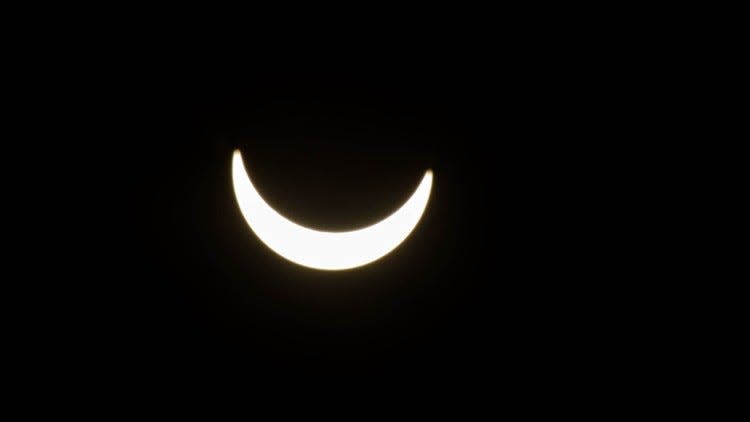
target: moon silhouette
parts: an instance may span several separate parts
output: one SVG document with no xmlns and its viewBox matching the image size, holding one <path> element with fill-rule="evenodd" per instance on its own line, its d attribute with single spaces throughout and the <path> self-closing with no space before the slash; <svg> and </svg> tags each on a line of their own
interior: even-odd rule
<svg viewBox="0 0 750 422">
<path fill-rule="evenodd" d="M 394 213 L 377 223 L 357 230 L 342 232 L 331 232 L 314 230 L 297 224 L 281 215 L 265 202 L 248 177 L 240 151 L 235 149 L 233 156 L 232 171 L 234 191 L 240 210 L 251 229 L 263 243 L 276 253 L 288 260 L 306 267 L 323 270 L 342 270 L 362 266 L 377 260 L 392 251 L 408 237 L 420 220 L 426 208 L 430 196 L 433 177 L 431 169 L 426 171 L 418 187 L 409 199 Z"/>
</svg>

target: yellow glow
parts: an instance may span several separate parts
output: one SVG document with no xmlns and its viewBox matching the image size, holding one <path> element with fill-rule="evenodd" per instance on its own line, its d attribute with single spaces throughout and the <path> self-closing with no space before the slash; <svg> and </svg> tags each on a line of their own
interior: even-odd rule
<svg viewBox="0 0 750 422">
<path fill-rule="evenodd" d="M 419 186 L 409 200 L 390 216 L 375 224 L 361 229 L 345 232 L 328 232 L 315 230 L 301 226 L 282 216 L 264 201 L 248 177 L 240 152 L 236 150 L 233 156 L 232 174 L 235 194 L 243 216 L 254 233 L 272 250 L 286 259 L 303 266 L 325 270 L 342 270 L 361 266 L 377 260 L 390 252 L 406 239 L 422 217 L 430 195 L 432 183 L 432 170 L 427 170 Z"/>
</svg>

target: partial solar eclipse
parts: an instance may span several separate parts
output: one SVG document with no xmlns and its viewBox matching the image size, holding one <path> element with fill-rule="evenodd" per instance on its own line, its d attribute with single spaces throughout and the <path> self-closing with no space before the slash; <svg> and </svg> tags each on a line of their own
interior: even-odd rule
<svg viewBox="0 0 750 422">
<path fill-rule="evenodd" d="M 232 172 L 234 192 L 241 211 L 250 228 L 265 245 L 284 258 L 302 266 L 324 270 L 342 270 L 362 266 L 377 260 L 392 251 L 408 237 L 420 220 L 426 208 L 430 195 L 433 176 L 431 170 L 427 170 L 418 187 L 409 199 L 395 212 L 379 222 L 367 227 L 347 232 L 330 232 L 314 230 L 292 222 L 277 212 L 265 202 L 249 179 L 239 150 L 235 150 L 233 157 Z"/>
</svg>

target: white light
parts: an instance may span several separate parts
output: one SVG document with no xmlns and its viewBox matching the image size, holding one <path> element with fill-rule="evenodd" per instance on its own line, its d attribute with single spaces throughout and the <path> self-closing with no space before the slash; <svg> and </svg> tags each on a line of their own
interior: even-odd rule
<svg viewBox="0 0 750 422">
<path fill-rule="evenodd" d="M 361 266 L 377 260 L 393 250 L 407 237 L 416 226 L 424 212 L 430 195 L 432 183 L 432 171 L 428 170 L 411 198 L 399 209 L 388 217 L 377 223 L 361 229 L 345 232 L 328 232 L 315 230 L 301 226 L 282 216 L 264 201 L 248 177 L 240 152 L 236 150 L 233 156 L 233 167 L 232 172 L 235 195 L 242 213 L 249 226 L 262 242 L 279 255 L 302 266 L 325 270 L 341 270 Z"/>
</svg>

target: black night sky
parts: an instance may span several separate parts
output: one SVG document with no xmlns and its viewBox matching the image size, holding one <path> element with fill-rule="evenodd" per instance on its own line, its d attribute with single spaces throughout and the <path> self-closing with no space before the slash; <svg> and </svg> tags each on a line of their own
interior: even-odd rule
<svg viewBox="0 0 750 422">
<path fill-rule="evenodd" d="M 587 218 L 579 182 L 583 178 L 573 161 L 580 150 L 570 139 L 588 136 L 578 129 L 577 98 L 559 72 L 548 72 L 555 60 L 536 61 L 519 51 L 493 57 L 465 55 L 427 60 L 406 55 L 386 61 L 327 61 L 317 56 L 282 62 L 228 61 L 217 54 L 212 60 L 191 56 L 161 58 L 154 52 L 150 56 L 104 62 L 87 81 L 84 112 L 76 113 L 82 136 L 100 140 L 93 150 L 70 133 L 68 151 L 79 150 L 89 165 L 72 169 L 85 185 L 89 210 L 82 216 L 92 236 L 86 240 L 88 263 L 79 272 L 82 283 L 68 309 L 77 316 L 62 344 L 91 344 L 87 359 L 128 372 L 158 369 L 229 372 L 247 370 L 257 374 L 351 374 L 390 375 L 405 371 L 436 376 L 536 372 L 563 368 L 568 348 L 600 328 L 580 329 L 590 310 L 590 283 L 583 281 L 575 222 Z M 365 267 L 337 272 L 316 271 L 288 262 L 265 247 L 247 226 L 236 203 L 231 185 L 230 164 L 233 150 L 240 149 L 255 185 L 273 207 L 300 224 L 327 230 L 348 230 L 374 223 L 397 209 L 413 192 L 426 168 L 434 171 L 434 183 L 428 209 L 412 235 L 392 253 Z"/>
</svg>

